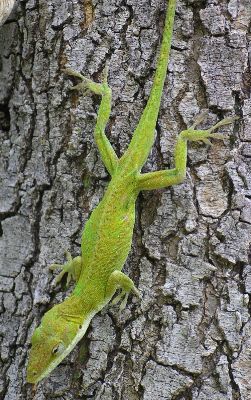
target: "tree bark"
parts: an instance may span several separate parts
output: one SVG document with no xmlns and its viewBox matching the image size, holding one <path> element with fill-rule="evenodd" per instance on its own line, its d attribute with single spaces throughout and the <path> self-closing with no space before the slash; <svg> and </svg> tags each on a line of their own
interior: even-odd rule
<svg viewBox="0 0 251 400">
<path fill-rule="evenodd" d="M 118 154 L 124 152 L 143 109 L 150 89 L 162 31 L 166 0 L 38 0 L 28 0 L 20 2 L 0 31 L 0 174 L 1 178 L 0 193 L 0 331 L 1 357 L 0 398 L 5 400 L 24 399 L 52 399 L 153 400 L 251 400 L 251 328 L 249 303 L 251 290 L 251 112 L 250 91 L 251 85 L 249 56 L 251 11 L 250 0 L 178 0 L 170 63 L 157 127 L 155 145 L 143 171 L 168 168 L 172 165 L 174 144 L 178 133 L 191 124 L 199 111 L 209 110 L 208 120 L 203 126 L 208 127 L 225 116 L 238 115 L 241 120 L 221 130 L 231 137 L 223 141 L 215 140 L 212 147 L 197 143 L 189 144 L 187 177 L 183 184 L 163 190 L 142 193 L 137 203 L 137 218 L 132 250 L 124 269 L 135 282 L 143 296 L 142 302 L 130 296 L 127 308 L 120 314 L 117 307 L 107 307 L 94 318 L 84 339 L 63 363 L 34 389 L 25 382 L 27 355 L 31 334 L 45 312 L 69 293 L 64 284 L 55 286 L 47 267 L 53 262 L 63 263 L 65 249 L 76 255 L 80 253 L 81 231 L 90 213 L 102 197 L 109 178 L 101 162 L 93 137 L 96 113 L 101 99 L 90 94 L 82 95 L 69 90 L 72 84 L 62 71 L 68 66 L 98 81 L 105 65 L 109 65 L 109 82 L 113 92 L 113 109 L 107 133 Z"/>
</svg>

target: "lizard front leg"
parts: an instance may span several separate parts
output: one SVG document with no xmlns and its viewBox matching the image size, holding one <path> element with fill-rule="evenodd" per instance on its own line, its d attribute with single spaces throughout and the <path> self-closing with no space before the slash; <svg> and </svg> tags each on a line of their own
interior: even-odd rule
<svg viewBox="0 0 251 400">
<path fill-rule="evenodd" d="M 175 148 L 175 153 L 174 157 L 175 161 L 175 167 L 174 169 L 159 171 L 143 174 L 139 174 L 137 180 L 137 188 L 140 190 L 145 190 L 158 189 L 177 184 L 181 183 L 185 178 L 186 174 L 187 154 L 187 141 L 201 141 L 205 143 L 211 143 L 209 139 L 212 138 L 220 139 L 224 139 L 225 136 L 212 132 L 224 125 L 230 124 L 234 122 L 234 120 L 239 119 L 236 117 L 230 118 L 226 118 L 216 124 L 208 130 L 196 130 L 194 129 L 198 123 L 202 121 L 202 116 L 199 116 L 194 124 L 189 129 L 182 131 L 178 137 L 177 142 Z"/>
<path fill-rule="evenodd" d="M 69 274 L 67 276 L 67 287 L 72 279 L 73 280 L 77 282 L 80 276 L 82 267 L 82 260 L 80 256 L 73 258 L 69 252 L 66 252 L 67 263 L 63 264 L 54 264 L 50 265 L 49 269 L 53 271 L 53 270 L 57 269 L 61 269 L 61 271 L 57 276 L 55 280 L 56 284 L 60 282 L 65 274 Z"/>
<path fill-rule="evenodd" d="M 111 176 L 112 176 L 117 167 L 118 163 L 118 158 L 114 150 L 105 133 L 105 128 L 110 116 L 111 110 L 111 103 L 112 93 L 110 88 L 107 82 L 107 72 L 105 69 L 105 77 L 103 83 L 96 83 L 91 80 L 86 78 L 79 73 L 70 69 L 66 69 L 65 72 L 69 75 L 76 77 L 83 81 L 77 85 L 72 87 L 71 89 L 86 91 L 90 90 L 92 92 L 98 95 L 102 95 L 102 98 L 99 109 L 94 133 L 94 137 L 100 153 L 102 160 L 104 164 Z"/>
<path fill-rule="evenodd" d="M 112 273 L 108 280 L 106 290 L 106 296 L 107 298 L 111 298 L 113 296 L 117 289 L 121 289 L 121 293 L 116 296 L 112 301 L 112 304 L 116 304 L 120 301 L 122 300 L 121 304 L 120 305 L 120 310 L 123 310 L 125 308 L 129 294 L 132 291 L 136 296 L 140 297 L 140 293 L 130 278 L 122 272 L 117 270 L 113 272 Z"/>
</svg>

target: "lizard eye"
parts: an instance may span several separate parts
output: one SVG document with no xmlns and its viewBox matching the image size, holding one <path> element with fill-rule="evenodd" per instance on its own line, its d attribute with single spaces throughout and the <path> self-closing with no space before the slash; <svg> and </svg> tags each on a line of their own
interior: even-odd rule
<svg viewBox="0 0 251 400">
<path fill-rule="evenodd" d="M 64 352 L 65 347 L 63 343 L 59 343 L 59 344 L 55 346 L 52 350 L 52 354 L 55 355 L 62 354 L 63 350 Z"/>
</svg>

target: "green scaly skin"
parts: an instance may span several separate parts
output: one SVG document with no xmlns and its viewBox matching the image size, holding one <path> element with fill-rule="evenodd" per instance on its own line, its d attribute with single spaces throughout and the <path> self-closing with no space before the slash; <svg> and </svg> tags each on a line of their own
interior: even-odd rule
<svg viewBox="0 0 251 400">
<path fill-rule="evenodd" d="M 81 249 L 82 255 L 72 259 L 68 253 L 68 261 L 63 267 L 56 264 L 52 265 L 50 269 L 63 268 L 57 280 L 61 279 L 64 273 L 68 273 L 68 281 L 72 278 L 76 280 L 77 284 L 70 297 L 60 304 L 55 306 L 45 314 L 39 327 L 35 329 L 31 340 L 32 344 L 28 366 L 27 381 L 34 384 L 46 376 L 63 360 L 85 333 L 93 316 L 108 303 L 119 287 L 122 291 L 112 303 L 122 301 L 121 308 L 125 307 L 129 292 L 140 295 L 131 279 L 121 272 L 122 268 L 130 250 L 135 219 L 135 202 L 140 191 L 145 190 L 162 188 L 182 182 L 186 176 L 187 140 L 209 142 L 209 138 L 223 139 L 221 135 L 211 133 L 219 126 L 232 123 L 234 119 L 226 119 L 207 130 L 195 130 L 196 125 L 202 121 L 200 117 L 190 129 L 181 132 L 177 139 L 174 158 L 175 164 L 174 169 L 141 174 L 141 169 L 147 158 L 154 141 L 154 133 L 168 64 L 175 14 L 176 0 L 169 0 L 168 8 L 159 59 L 150 96 L 128 148 L 124 155 L 119 160 L 105 134 L 105 127 L 109 119 L 111 108 L 111 92 L 106 79 L 100 84 L 94 82 L 71 70 L 65 70 L 70 75 L 78 78 L 82 81 L 72 89 L 79 90 L 89 90 L 102 96 L 95 131 L 95 140 L 104 163 L 112 178 L 102 200 L 98 206 L 92 213 L 83 231 Z"/>
</svg>

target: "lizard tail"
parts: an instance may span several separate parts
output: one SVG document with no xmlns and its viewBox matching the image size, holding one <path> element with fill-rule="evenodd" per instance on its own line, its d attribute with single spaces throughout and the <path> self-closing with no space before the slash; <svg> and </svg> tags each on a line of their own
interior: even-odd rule
<svg viewBox="0 0 251 400">
<path fill-rule="evenodd" d="M 127 150 L 121 159 L 121 163 L 129 161 L 129 165 L 137 165 L 141 169 L 147 158 L 154 141 L 154 134 L 159 111 L 162 93 L 166 76 L 169 59 L 174 22 L 176 4 L 176 0 L 169 0 L 168 9 L 166 16 L 162 42 L 156 70 L 150 95 L 137 127 Z"/>
</svg>

